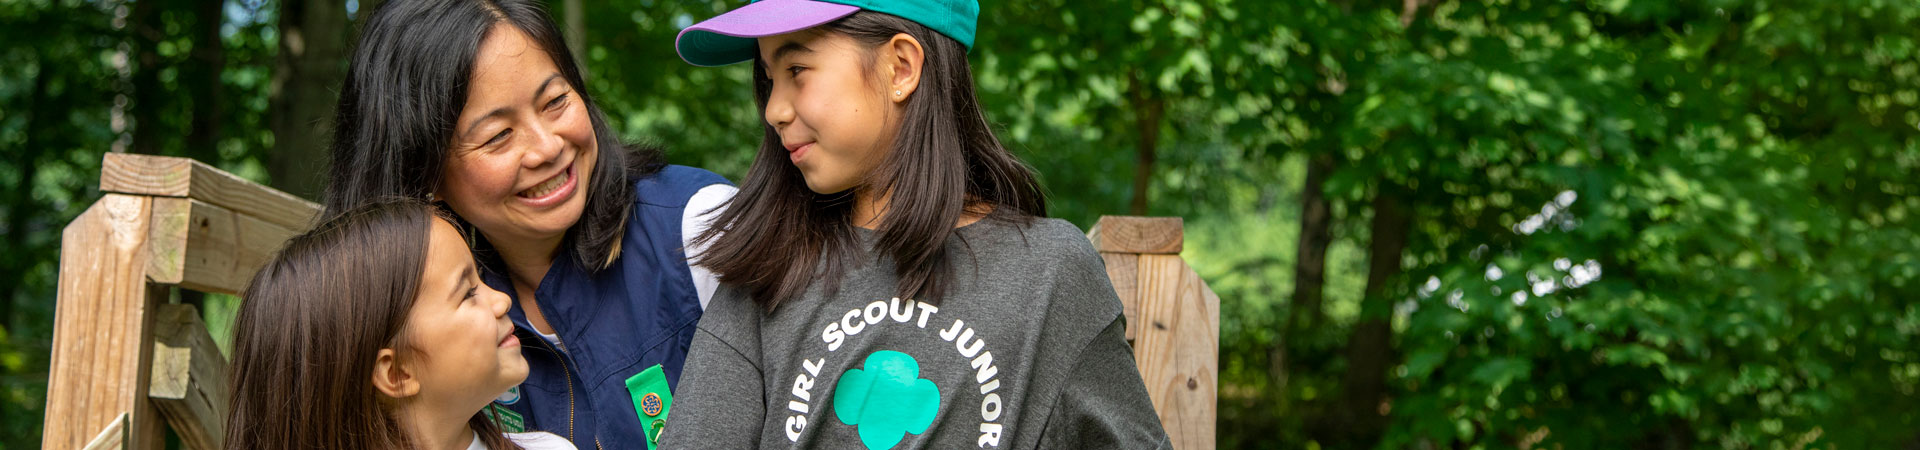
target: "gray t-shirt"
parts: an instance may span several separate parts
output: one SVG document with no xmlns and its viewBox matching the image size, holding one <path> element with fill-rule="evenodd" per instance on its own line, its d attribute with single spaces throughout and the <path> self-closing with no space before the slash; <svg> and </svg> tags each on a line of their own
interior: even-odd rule
<svg viewBox="0 0 1920 450">
<path fill-rule="evenodd" d="M 1096 252 L 1076 227 L 1058 219 L 1037 219 L 1027 226 L 994 217 L 960 228 L 946 243 L 954 281 L 938 305 L 895 298 L 895 268 L 891 260 L 867 250 L 846 273 L 838 291 L 829 296 L 823 283 L 815 283 L 801 296 L 767 313 L 736 287 L 722 284 L 698 326 L 662 442 L 662 448 L 912 448 L 1170 448 L 1124 336 L 1123 310 Z M 860 230 L 861 248 L 870 249 L 876 234 Z"/>
</svg>

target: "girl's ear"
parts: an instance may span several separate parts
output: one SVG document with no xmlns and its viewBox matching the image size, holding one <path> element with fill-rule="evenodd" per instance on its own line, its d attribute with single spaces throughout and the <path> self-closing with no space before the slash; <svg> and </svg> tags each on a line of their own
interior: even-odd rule
<svg viewBox="0 0 1920 450">
<path fill-rule="evenodd" d="M 880 61 L 884 73 L 889 84 L 886 94 L 894 103 L 903 103 L 915 90 L 919 83 L 924 60 L 924 49 L 918 40 L 906 33 L 899 33 L 884 44 Z"/>
<path fill-rule="evenodd" d="M 393 349 L 381 349 L 378 354 L 372 375 L 373 385 L 380 393 L 388 397 L 398 399 L 409 397 L 418 394 L 420 389 L 418 379 L 412 375 L 409 369 L 398 363 L 397 354 Z"/>
</svg>

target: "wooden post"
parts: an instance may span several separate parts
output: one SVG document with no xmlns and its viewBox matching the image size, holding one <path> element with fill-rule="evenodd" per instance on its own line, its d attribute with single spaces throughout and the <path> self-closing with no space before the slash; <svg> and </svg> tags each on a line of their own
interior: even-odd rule
<svg viewBox="0 0 1920 450">
<path fill-rule="evenodd" d="M 118 418 L 126 416 L 127 447 L 138 449 L 159 448 L 163 437 L 160 418 L 147 399 L 152 312 L 168 295 L 164 286 L 148 285 L 146 275 L 148 255 L 147 237 L 152 201 L 147 197 L 107 193 L 63 230 L 52 354 L 50 364 L 43 447 L 61 449 L 81 448 Z"/>
<path fill-rule="evenodd" d="M 1153 404 L 1176 449 L 1212 449 L 1215 445 L 1219 320 L 1219 299 L 1178 255 L 1184 243 L 1181 218 L 1104 216 L 1088 234 L 1102 257 L 1128 317 L 1127 336 L 1134 346 L 1136 360 Z"/>
<path fill-rule="evenodd" d="M 73 449 L 98 445 L 136 449 L 157 449 L 163 445 L 164 426 L 171 424 L 192 449 L 218 448 L 226 405 L 225 364 L 191 307 L 165 305 L 172 285 L 208 292 L 237 293 L 271 253 L 318 214 L 320 206 L 184 158 L 111 153 L 105 156 L 101 176 L 102 197 L 63 231 L 54 334 L 43 435 L 44 448 Z"/>
</svg>

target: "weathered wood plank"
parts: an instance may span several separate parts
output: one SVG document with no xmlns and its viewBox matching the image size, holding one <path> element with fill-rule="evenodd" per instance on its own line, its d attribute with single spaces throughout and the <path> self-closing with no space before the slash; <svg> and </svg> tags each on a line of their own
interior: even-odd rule
<svg viewBox="0 0 1920 450">
<path fill-rule="evenodd" d="M 1136 360 L 1156 410 L 1176 449 L 1210 449 L 1215 447 L 1215 432 L 1218 362 L 1219 300 L 1191 268 L 1176 255 L 1141 255 L 1139 263 L 1139 316 L 1142 326 L 1135 342 Z"/>
<path fill-rule="evenodd" d="M 179 198 L 155 198 L 154 228 L 150 234 L 155 250 L 150 276 L 157 282 L 177 284 L 185 288 L 206 292 L 236 294 L 243 289 L 254 273 L 295 231 L 286 227 L 202 201 Z"/>
<path fill-rule="evenodd" d="M 146 449 L 161 446 L 162 432 L 158 414 L 147 400 L 151 355 L 150 312 L 168 296 L 165 286 L 147 284 L 146 269 L 151 258 L 147 241 L 152 202 L 148 197 L 107 194 L 63 229 L 53 341 L 43 433 L 43 446 L 50 448 L 80 448 L 124 414 L 131 448 Z"/>
<path fill-rule="evenodd" d="M 122 413 L 112 421 L 108 427 L 102 430 L 81 449 L 85 450 L 101 450 L 124 449 L 128 440 L 127 414 Z"/>
<path fill-rule="evenodd" d="M 1183 218 L 1174 217 L 1102 216 L 1088 234 L 1096 249 L 1101 252 L 1155 254 L 1179 254 L 1183 247 Z"/>
<path fill-rule="evenodd" d="M 253 216 L 289 229 L 306 229 L 321 209 L 319 205 L 300 198 L 250 181 L 187 158 L 118 153 L 109 153 L 104 157 L 101 178 L 101 190 L 105 192 L 174 197 L 187 197 L 219 206 L 238 213 Z"/>
<path fill-rule="evenodd" d="M 156 320 L 152 380 L 148 395 L 187 448 L 202 450 L 216 450 L 222 448 L 229 393 L 227 374 L 228 364 L 201 320 L 199 312 L 192 305 L 170 304 L 160 306 Z"/>
<path fill-rule="evenodd" d="M 1130 343 L 1136 339 L 1139 324 L 1137 311 L 1139 302 L 1137 283 L 1140 255 L 1131 253 L 1122 253 L 1100 252 L 1101 256 L 1112 284 L 1123 305 L 1123 312 L 1126 319 L 1126 338 Z"/>
</svg>

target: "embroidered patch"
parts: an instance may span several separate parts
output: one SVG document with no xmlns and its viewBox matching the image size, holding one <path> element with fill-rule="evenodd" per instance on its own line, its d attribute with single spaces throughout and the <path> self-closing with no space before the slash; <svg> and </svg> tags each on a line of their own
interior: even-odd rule
<svg viewBox="0 0 1920 450">
<path fill-rule="evenodd" d="M 526 431 L 525 421 L 522 415 L 514 411 L 498 405 L 491 405 L 483 409 L 483 413 L 493 421 L 503 432 L 516 433 Z"/>
</svg>

